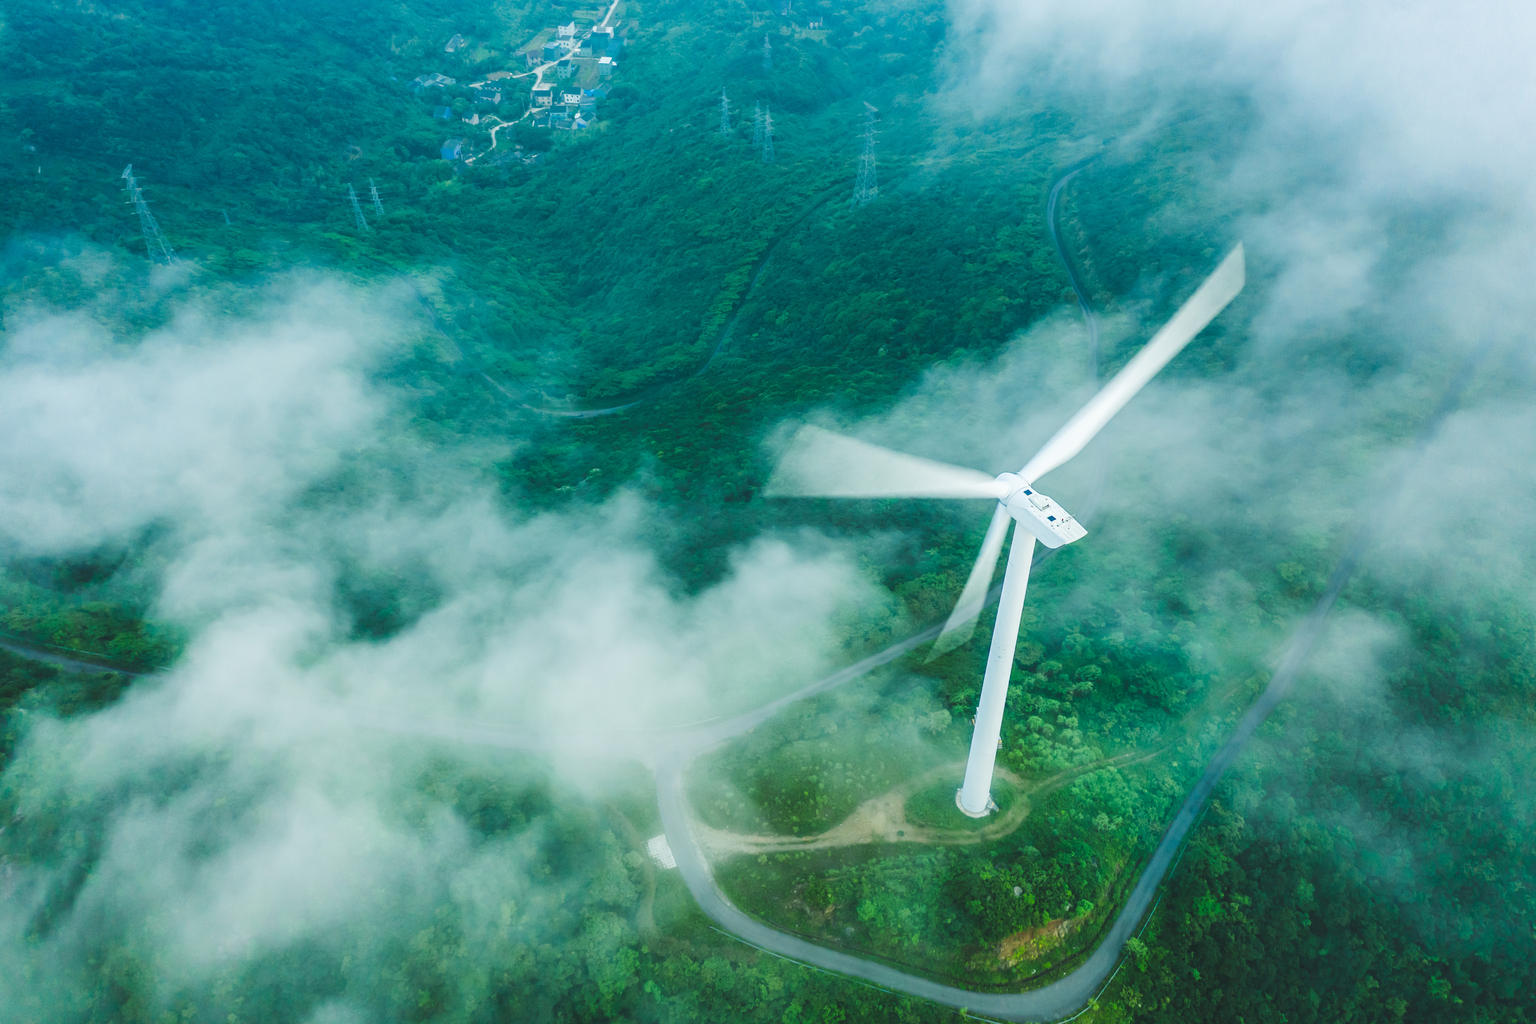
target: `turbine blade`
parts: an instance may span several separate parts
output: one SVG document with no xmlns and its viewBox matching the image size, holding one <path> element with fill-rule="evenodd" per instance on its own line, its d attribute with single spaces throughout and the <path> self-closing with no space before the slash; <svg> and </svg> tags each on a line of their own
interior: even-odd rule
<svg viewBox="0 0 1536 1024">
<path fill-rule="evenodd" d="M 970 575 L 959 599 L 927 659 L 931 661 L 969 641 L 974 632 L 976 621 L 983 607 L 1012 518 L 1005 505 L 998 503 Z"/>
<path fill-rule="evenodd" d="M 1111 418 L 1232 301 L 1245 285 L 1244 247 L 1239 243 L 1174 315 L 1133 358 L 1032 457 L 1019 474 L 1026 480 L 1032 482 L 1075 456 L 1109 422 Z"/>
<path fill-rule="evenodd" d="M 796 434 L 763 492 L 768 497 L 807 496 L 858 498 L 862 497 L 1005 498 L 1007 486 L 985 473 L 900 453 L 807 425 Z"/>
</svg>

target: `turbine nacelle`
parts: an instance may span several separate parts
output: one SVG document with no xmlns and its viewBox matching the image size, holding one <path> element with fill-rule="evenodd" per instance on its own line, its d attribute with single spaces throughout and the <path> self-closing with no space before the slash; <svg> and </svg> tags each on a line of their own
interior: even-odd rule
<svg viewBox="0 0 1536 1024">
<path fill-rule="evenodd" d="M 1011 517 L 1049 548 L 1058 548 L 1085 537 L 1087 530 L 1053 499 L 1033 488 L 1032 484 L 1017 474 L 1003 473 L 995 479 L 1006 489 L 1005 496 L 999 499 Z"/>
</svg>

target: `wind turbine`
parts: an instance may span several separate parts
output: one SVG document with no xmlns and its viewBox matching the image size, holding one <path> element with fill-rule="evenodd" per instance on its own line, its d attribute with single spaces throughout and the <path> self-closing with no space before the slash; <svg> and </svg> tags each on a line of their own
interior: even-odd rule
<svg viewBox="0 0 1536 1024">
<path fill-rule="evenodd" d="M 847 497 L 994 498 L 998 503 L 970 576 L 933 652 L 936 656 L 965 642 L 972 635 L 1011 522 L 1020 524 L 1007 562 L 964 781 L 955 798 L 962 813 L 981 818 L 994 809 L 990 788 L 1035 541 L 1055 549 L 1083 538 L 1087 531 L 1060 504 L 1035 489 L 1034 481 L 1076 456 L 1116 413 L 1231 302 L 1245 285 L 1244 251 L 1240 243 L 1149 342 L 1017 472 L 992 477 L 980 471 L 907 455 L 807 425 L 795 435 L 764 491 L 765 496 Z"/>
</svg>

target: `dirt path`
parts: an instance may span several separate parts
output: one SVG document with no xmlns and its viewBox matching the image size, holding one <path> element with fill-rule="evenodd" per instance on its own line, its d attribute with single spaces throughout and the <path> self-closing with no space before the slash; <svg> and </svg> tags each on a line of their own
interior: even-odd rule
<svg viewBox="0 0 1536 1024">
<path fill-rule="evenodd" d="M 1031 808 L 1029 797 L 1046 794 L 1090 771 L 1156 755 L 1139 751 L 1078 766 L 1030 784 L 1006 769 L 998 767 L 994 773 L 1014 787 L 1017 795 L 1008 812 L 977 830 L 945 829 L 911 823 L 905 815 L 906 800 L 947 777 L 958 777 L 966 765 L 963 761 L 939 766 L 859 805 L 844 821 L 823 833 L 811 836 L 743 835 L 713 828 L 695 820 L 691 823 L 700 844 L 713 859 L 730 855 L 829 848 L 879 842 L 948 845 L 974 844 L 994 840 L 1012 833 L 1026 820 Z"/>
</svg>

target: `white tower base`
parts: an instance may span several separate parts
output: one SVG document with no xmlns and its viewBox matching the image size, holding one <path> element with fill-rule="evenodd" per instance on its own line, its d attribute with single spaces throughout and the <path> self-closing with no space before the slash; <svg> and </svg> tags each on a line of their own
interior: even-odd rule
<svg viewBox="0 0 1536 1024">
<path fill-rule="evenodd" d="M 979 819 L 987 816 L 999 808 L 995 801 L 991 800 L 989 795 L 986 809 L 980 812 L 974 812 L 967 810 L 961 800 L 962 789 L 957 789 L 955 799 L 957 808 L 966 816 Z"/>
<path fill-rule="evenodd" d="M 990 789 L 1011 673 L 1035 543 L 1035 537 L 1023 529 L 1015 529 L 977 712 L 964 783 L 957 797 L 957 804 L 964 813 L 973 817 L 984 817 L 995 805 L 990 798 Z"/>
</svg>

